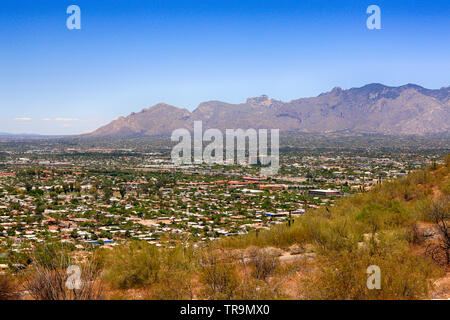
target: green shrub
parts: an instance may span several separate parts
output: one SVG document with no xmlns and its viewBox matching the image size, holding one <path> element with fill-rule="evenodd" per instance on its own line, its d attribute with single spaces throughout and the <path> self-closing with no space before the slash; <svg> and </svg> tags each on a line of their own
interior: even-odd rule
<svg viewBox="0 0 450 320">
<path fill-rule="evenodd" d="M 60 268 L 65 269 L 70 265 L 74 264 L 74 260 L 71 255 L 71 253 L 73 246 L 63 243 L 53 242 L 49 242 L 51 243 L 36 244 L 33 250 L 30 258 L 33 262 L 41 267 L 51 270 L 60 269 Z"/>
<path fill-rule="evenodd" d="M 385 203 L 376 203 L 368 204 L 363 207 L 360 212 L 356 218 L 356 220 L 361 221 L 368 226 L 375 228 L 378 230 L 390 229 L 400 227 L 405 225 L 410 222 L 411 218 L 409 214 L 405 209 L 403 203 L 397 200 L 392 200 Z"/>
<path fill-rule="evenodd" d="M 161 249 L 144 241 L 133 241 L 128 244 L 118 247 L 111 251 L 103 253 L 102 263 L 105 267 L 104 279 L 117 289 L 126 289 L 150 285 L 161 281 L 161 275 L 174 272 L 182 271 L 186 272 L 196 268 L 196 256 L 194 251 L 191 247 L 185 248 L 180 246 L 172 249 Z"/>
<path fill-rule="evenodd" d="M 447 179 L 442 181 L 439 186 L 440 191 L 445 195 L 450 196 L 450 179 Z"/>
<path fill-rule="evenodd" d="M 308 299 L 414 299 L 427 298 L 432 288 L 433 280 L 442 272 L 431 261 L 411 254 L 406 244 L 398 241 L 379 239 L 356 251 L 336 251 L 324 252 L 317 261 L 318 271 L 312 276 L 302 282 L 302 296 Z M 379 266 L 381 273 L 381 288 L 370 290 L 367 286 L 368 275 L 367 268 L 372 265 Z"/>
<path fill-rule="evenodd" d="M 150 295 L 151 298 L 157 300 L 192 300 L 194 297 L 194 284 L 192 280 L 193 275 L 185 271 L 174 271 L 170 272 L 165 272 L 161 274 L 159 282 L 152 287 Z"/>
<path fill-rule="evenodd" d="M 146 242 L 140 241 L 134 241 L 124 246 L 116 248 L 106 257 L 104 279 L 111 284 L 113 288 L 126 289 L 147 285 L 157 282 L 158 280 L 161 267 L 161 257 L 159 249 L 155 246 L 151 245 Z"/>
</svg>

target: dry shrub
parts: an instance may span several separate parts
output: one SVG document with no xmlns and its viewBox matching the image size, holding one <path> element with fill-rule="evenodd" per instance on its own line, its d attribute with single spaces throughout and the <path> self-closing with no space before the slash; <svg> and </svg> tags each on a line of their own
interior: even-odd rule
<svg viewBox="0 0 450 320">
<path fill-rule="evenodd" d="M 34 266 L 30 275 L 26 278 L 25 287 L 33 298 L 39 300 L 97 300 L 103 298 L 103 289 L 99 279 L 99 272 L 88 263 L 84 263 L 80 268 L 81 272 L 80 282 L 82 287 L 72 289 L 68 286 L 69 276 L 66 269 L 56 269 L 52 270 L 38 266 Z"/>
<path fill-rule="evenodd" d="M 446 179 L 448 180 L 444 180 L 440 183 L 439 188 L 442 193 L 447 196 L 450 196 L 450 179 Z"/>
<path fill-rule="evenodd" d="M 415 223 L 411 224 L 407 231 L 407 239 L 409 243 L 416 245 L 420 245 L 424 243 L 425 242 L 425 238 L 423 234 L 423 231 L 419 229 L 417 222 L 413 222 Z"/>
<path fill-rule="evenodd" d="M 0 300 L 15 300 L 19 298 L 18 287 L 17 289 L 16 283 L 9 274 L 0 274 Z"/>
<path fill-rule="evenodd" d="M 250 265 L 253 266 L 252 276 L 259 280 L 265 280 L 272 275 L 275 270 L 279 264 L 278 253 L 268 248 L 262 249 L 254 247 L 249 249 Z"/>
<path fill-rule="evenodd" d="M 450 196 L 446 196 L 440 199 L 433 201 L 432 205 L 427 212 L 427 214 L 436 225 L 439 231 L 439 238 L 438 243 L 432 244 L 427 248 L 427 254 L 432 257 L 434 261 L 441 265 L 446 266 L 450 265 L 450 200 Z"/>
<path fill-rule="evenodd" d="M 251 278 L 246 278 L 236 290 L 232 298 L 235 300 L 269 300 L 274 299 L 281 298 L 280 294 L 278 290 L 271 287 L 268 283 L 264 281 Z"/>
<path fill-rule="evenodd" d="M 64 246 L 52 244 L 45 245 L 36 247 L 31 257 L 32 263 L 30 269 L 24 274 L 24 284 L 25 288 L 34 299 L 39 300 L 94 300 L 101 299 L 103 290 L 99 276 L 100 270 L 94 261 L 88 260 L 81 262 L 77 262 L 72 258 L 67 250 Z M 70 286 L 70 281 L 73 277 L 73 269 L 69 269 L 72 265 L 79 269 L 79 286 Z"/>
<path fill-rule="evenodd" d="M 257 279 L 248 275 L 246 269 L 246 262 L 243 254 L 240 260 L 235 257 L 231 257 L 219 251 L 208 250 L 202 254 L 201 261 L 200 280 L 203 285 L 200 295 L 202 298 L 218 300 L 219 299 L 248 300 L 253 299 L 257 300 L 266 299 L 274 299 L 280 297 L 278 286 L 272 286 L 269 282 Z M 260 266 L 265 266 L 260 269 L 273 274 L 273 262 L 272 257 L 276 256 L 273 251 L 253 248 L 254 254 L 252 259 Z M 241 262 L 243 269 L 239 268 Z"/>
<path fill-rule="evenodd" d="M 240 278 L 236 269 L 236 265 L 220 252 L 211 250 L 205 250 L 200 258 L 201 271 L 200 274 L 200 280 L 204 286 L 201 292 L 201 297 L 208 299 L 232 299 L 234 296 L 239 286 Z"/>
</svg>

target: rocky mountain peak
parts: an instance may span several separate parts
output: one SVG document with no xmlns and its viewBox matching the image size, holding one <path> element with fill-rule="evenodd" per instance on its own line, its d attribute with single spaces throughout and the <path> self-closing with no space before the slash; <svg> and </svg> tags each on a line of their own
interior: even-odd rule
<svg viewBox="0 0 450 320">
<path fill-rule="evenodd" d="M 414 84 L 409 84 L 397 87 L 386 86 L 378 83 L 372 83 L 359 88 L 344 89 L 337 87 L 316 97 L 305 98 L 284 102 L 270 98 L 266 95 L 248 98 L 246 103 L 232 104 L 219 101 L 210 101 L 202 103 L 193 112 L 163 103 L 157 104 L 141 112 L 122 117 L 86 136 L 125 136 L 170 134 L 175 128 L 191 128 L 194 121 L 203 121 L 204 127 L 225 129 L 230 128 L 277 128 L 282 131 L 324 133 L 345 131 L 358 133 L 403 134 L 450 134 L 450 91 L 448 86 L 438 89 L 427 89 Z"/>
<path fill-rule="evenodd" d="M 258 97 L 252 97 L 247 99 L 246 103 L 252 105 L 269 105 L 272 103 L 272 99 L 268 97 L 270 96 L 264 95 L 262 95 Z"/>
</svg>

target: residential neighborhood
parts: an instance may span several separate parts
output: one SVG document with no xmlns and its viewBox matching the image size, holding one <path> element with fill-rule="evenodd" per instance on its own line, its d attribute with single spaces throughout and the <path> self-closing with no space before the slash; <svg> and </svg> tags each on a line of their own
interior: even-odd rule
<svg viewBox="0 0 450 320">
<path fill-rule="evenodd" d="M 197 243 L 213 241 L 221 237 L 245 234 L 260 229 L 268 229 L 271 225 L 286 223 L 312 209 L 322 207 L 333 207 L 335 199 L 368 191 L 384 181 L 406 175 L 409 171 L 420 168 L 432 162 L 436 155 L 416 153 L 359 155 L 351 150 L 340 152 L 288 152 L 281 155 L 281 172 L 275 176 L 261 176 L 257 166 L 197 165 L 174 165 L 165 150 L 147 152 L 131 147 L 86 148 L 82 146 L 77 148 L 54 145 L 47 146 L 41 143 L 25 150 L 14 146 L 10 150 L 3 148 L 0 164 L 0 244 L 4 251 L 13 250 L 19 252 L 28 250 L 36 243 L 54 240 L 72 244 L 79 249 L 99 246 L 112 247 L 132 239 L 144 240 L 157 246 L 171 247 L 188 240 Z"/>
</svg>

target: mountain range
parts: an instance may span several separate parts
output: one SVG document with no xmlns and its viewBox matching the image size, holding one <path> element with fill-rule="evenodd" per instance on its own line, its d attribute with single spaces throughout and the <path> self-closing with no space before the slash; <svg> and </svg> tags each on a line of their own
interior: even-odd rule
<svg viewBox="0 0 450 320">
<path fill-rule="evenodd" d="M 316 97 L 302 98 L 286 102 L 272 99 L 265 95 L 247 99 L 246 103 L 234 104 L 218 101 L 203 102 L 193 111 L 161 103 L 124 117 L 119 118 L 89 134 L 84 137 L 125 137 L 163 135 L 170 135 L 176 128 L 185 128 L 192 130 L 194 121 L 201 120 L 204 128 L 232 129 L 263 128 L 267 129 L 278 128 L 282 132 L 333 133 L 339 132 L 350 133 L 370 133 L 400 135 L 448 134 L 450 130 L 450 86 L 434 90 L 411 84 L 395 87 L 375 83 L 345 90 L 337 87 Z"/>
</svg>

